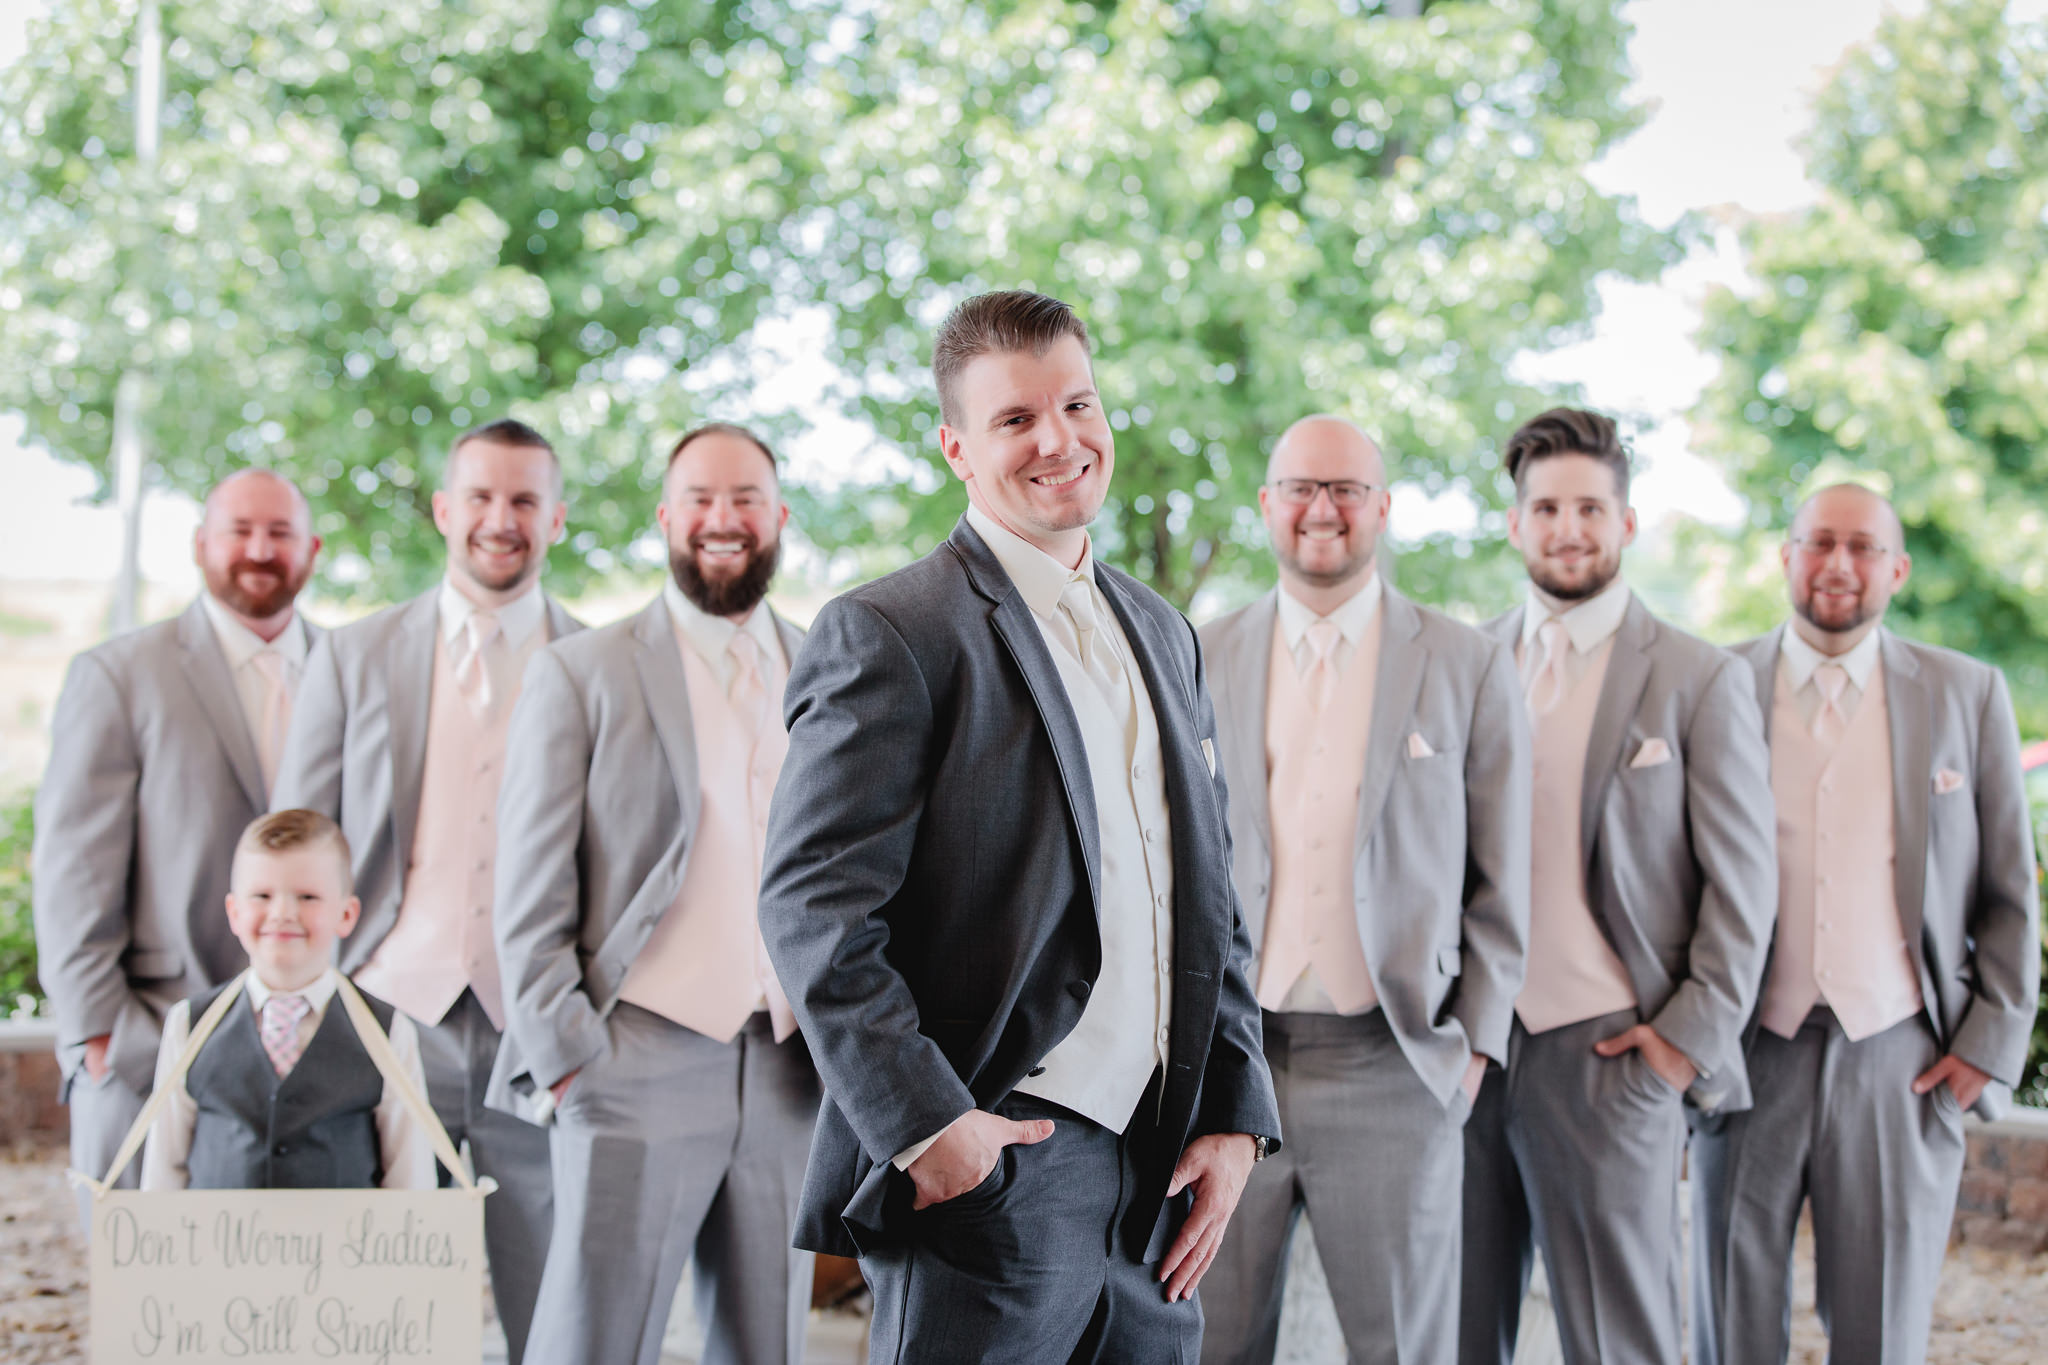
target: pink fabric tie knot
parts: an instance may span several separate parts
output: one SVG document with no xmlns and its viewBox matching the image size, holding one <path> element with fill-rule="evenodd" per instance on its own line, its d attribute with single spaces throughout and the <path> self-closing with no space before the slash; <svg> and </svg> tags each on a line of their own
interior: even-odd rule
<svg viewBox="0 0 2048 1365">
<path fill-rule="evenodd" d="M 299 1026 L 311 1011 L 310 1003 L 302 996 L 294 994 L 272 995 L 264 1004 L 261 1013 L 260 1036 L 263 1047 L 280 1079 L 290 1073 L 303 1051 L 299 1038 Z"/>
<path fill-rule="evenodd" d="M 1526 705 L 1532 718 L 1546 715 L 1556 709 L 1566 692 L 1565 663 L 1571 649 L 1571 641 L 1567 630 L 1559 619 L 1553 618 L 1544 622 L 1538 631 L 1537 642 L 1543 649 L 1543 656 L 1529 676 L 1525 694 Z"/>
<path fill-rule="evenodd" d="M 1815 715 L 1812 732 L 1817 741 L 1830 748 L 1836 746 L 1846 731 L 1848 719 L 1842 703 L 1849 680 L 1846 669 L 1841 664 L 1827 663 L 1820 666 L 1814 674 L 1814 682 L 1821 695 L 1821 704 Z"/>
<path fill-rule="evenodd" d="M 484 652 L 501 633 L 500 622 L 493 612 L 477 611 L 471 614 L 464 625 L 463 652 L 456 665 L 455 680 L 463 696 L 475 713 L 481 715 L 491 710 L 495 698 Z"/>
<path fill-rule="evenodd" d="M 266 692 L 259 731 L 256 736 L 259 759 L 266 795 L 272 790 L 289 724 L 291 700 L 285 660 L 275 648 L 265 648 L 253 655 L 250 661 L 264 680 Z"/>
<path fill-rule="evenodd" d="M 1304 634 L 1313 656 L 1306 678 L 1306 689 L 1318 714 L 1327 710 L 1335 691 L 1338 669 L 1335 657 L 1336 646 L 1341 638 L 1340 629 L 1325 617 L 1310 624 Z"/>
<path fill-rule="evenodd" d="M 762 732 L 764 717 L 762 713 L 766 699 L 761 666 L 761 652 L 758 642 L 743 629 L 734 633 L 726 650 L 732 656 L 734 667 L 728 687 L 729 700 L 747 728 L 750 746 Z"/>
</svg>

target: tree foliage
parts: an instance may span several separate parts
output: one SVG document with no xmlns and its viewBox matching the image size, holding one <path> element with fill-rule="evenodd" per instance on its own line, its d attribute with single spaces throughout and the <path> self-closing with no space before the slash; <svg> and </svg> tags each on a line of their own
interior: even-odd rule
<svg viewBox="0 0 2048 1365">
<path fill-rule="evenodd" d="M 439 559 L 423 507 L 438 452 L 465 424 L 510 409 L 562 435 L 572 484 L 571 540 L 558 575 L 609 571 L 646 523 L 647 484 L 665 436 L 704 413 L 757 419 L 760 322 L 823 316 L 839 397 L 874 428 L 875 447 L 845 458 L 852 486 L 799 504 L 812 538 L 883 568 L 936 541 L 960 500 L 913 496 L 939 486 L 926 364 L 931 326 L 971 290 L 1027 283 L 1074 300 L 1093 329 L 1120 445 L 1116 497 L 1099 536 L 1104 552 L 1182 602 L 1259 541 L 1249 509 L 1270 442 L 1292 418 L 1317 408 L 1349 412 L 1382 435 L 1402 478 L 1498 509 L 1494 436 L 1548 399 L 1509 379 L 1511 359 L 1585 327 L 1598 271 L 1654 272 L 1672 250 L 1583 172 L 1637 117 L 1623 105 L 1625 28 L 1614 0 L 1300 0 L 1281 21 L 1259 0 L 872 0 L 841 6 L 813 0 L 474 0 L 430 7 L 383 0 L 228 0 L 164 5 L 168 80 L 161 164 L 152 176 L 131 155 L 134 0 L 84 0 L 54 10 L 0 84 L 0 299 L 8 311 L 0 405 L 25 411 L 32 439 L 104 472 L 117 376 L 148 376 L 151 446 L 163 484 L 193 492 L 242 461 L 274 463 L 303 479 L 334 548 L 328 581 L 386 597 L 420 585 Z M 1449 537 L 1406 557 L 1403 582 L 1444 600 L 1487 598 L 1494 521 L 1481 517 L 1481 539 Z"/>
<path fill-rule="evenodd" d="M 1820 98 L 1807 163 L 1821 201 L 1805 213 L 1751 223 L 1744 235 L 1754 286 L 1710 299 L 1704 336 L 1723 364 L 1696 414 L 1702 445 L 1722 459 L 1754 511 L 1747 558 L 1758 567 L 1731 593 L 1728 629 L 1760 628 L 1784 614 L 1775 557 L 1762 552 L 1812 488 L 1851 475 L 1874 478 L 1891 494 L 1904 522 L 1914 573 L 1891 610 L 1901 630 L 1996 662 L 2008 672 L 2025 730 L 2048 730 L 2048 344 L 2048 28 L 2008 24 L 2001 0 L 1956 0 L 1885 21 L 1873 42 L 1850 56 Z"/>
</svg>

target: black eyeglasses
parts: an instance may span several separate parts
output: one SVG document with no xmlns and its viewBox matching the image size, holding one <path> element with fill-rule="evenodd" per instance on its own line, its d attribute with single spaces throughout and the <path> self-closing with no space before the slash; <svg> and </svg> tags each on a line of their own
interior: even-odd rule
<svg viewBox="0 0 2048 1365">
<path fill-rule="evenodd" d="M 1830 534 L 1823 534 L 1792 538 L 1792 544 L 1816 559 L 1824 561 L 1832 557 L 1838 547 L 1846 548 L 1852 559 L 1863 562 L 1874 562 L 1891 553 L 1890 547 L 1881 543 L 1860 537 L 1839 539 Z"/>
<path fill-rule="evenodd" d="M 1375 485 L 1355 480 L 1318 480 L 1298 478 L 1286 478 L 1273 481 L 1270 487 L 1283 503 L 1296 506 L 1306 506 L 1314 502 L 1320 492 L 1327 489 L 1334 505 L 1341 509 L 1356 509 L 1365 505 L 1370 494 L 1377 489 Z"/>
</svg>

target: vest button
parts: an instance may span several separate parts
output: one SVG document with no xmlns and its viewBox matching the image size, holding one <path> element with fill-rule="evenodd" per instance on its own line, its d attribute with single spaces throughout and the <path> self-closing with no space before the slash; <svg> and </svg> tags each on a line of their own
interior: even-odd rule
<svg viewBox="0 0 2048 1365">
<path fill-rule="evenodd" d="M 1077 1000 L 1086 1000 L 1091 992 L 1091 986 L 1087 981 L 1077 980 L 1069 983 L 1068 988 L 1070 995 Z"/>
<path fill-rule="evenodd" d="M 272 1156 L 283 1158 L 289 1154 L 289 1147 L 285 1144 L 278 1144 L 272 1148 Z"/>
</svg>

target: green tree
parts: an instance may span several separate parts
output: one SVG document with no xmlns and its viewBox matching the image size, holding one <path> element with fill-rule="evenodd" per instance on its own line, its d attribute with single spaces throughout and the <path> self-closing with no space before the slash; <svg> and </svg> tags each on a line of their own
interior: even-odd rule
<svg viewBox="0 0 2048 1365">
<path fill-rule="evenodd" d="M 2048 731 L 2048 277 L 2048 27 L 2008 23 L 2001 0 L 1951 0 L 1884 21 L 1873 42 L 1849 56 L 1821 96 L 1806 158 L 1821 201 L 1806 212 L 1753 222 L 1743 233 L 1753 285 L 1711 298 L 1703 338 L 1723 361 L 1695 416 L 1702 448 L 1718 456 L 1750 503 L 1754 523 L 1727 598 L 1726 631 L 1760 629 L 1784 614 L 1773 545 L 1797 502 L 1814 488 L 1852 474 L 1881 482 L 1900 510 L 1915 572 L 1891 610 L 1901 630 L 1991 660 L 2006 669 L 2025 731 Z"/>
<path fill-rule="evenodd" d="M 883 442 L 921 458 L 908 487 L 942 483 L 927 364 L 930 329 L 953 301 L 983 288 L 1029 285 L 1074 301 L 1097 338 L 1098 373 L 1116 431 L 1118 470 L 1098 545 L 1181 605 L 1211 578 L 1255 573 L 1265 551 L 1253 501 L 1273 439 L 1295 418 L 1318 409 L 1346 412 L 1381 435 L 1402 479 L 1471 496 L 1484 514 L 1478 538 L 1446 536 L 1405 556 L 1401 581 L 1433 600 L 1484 601 L 1505 593 L 1495 439 L 1552 398 L 1509 377 L 1515 355 L 1569 337 L 1589 322 L 1598 272 L 1655 273 L 1674 245 L 1588 183 L 1584 168 L 1638 120 L 1623 101 L 1626 25 L 1606 0 L 1412 4 L 1301 0 L 1279 16 L 1262 0 L 1100 3 L 881 0 L 862 9 L 840 56 L 790 90 L 819 131 L 809 276 L 833 320 L 833 355 Z M 821 534 L 856 540 L 881 527 L 905 556 L 943 536 L 960 499 L 904 499 L 896 482 L 848 501 Z"/>
</svg>

